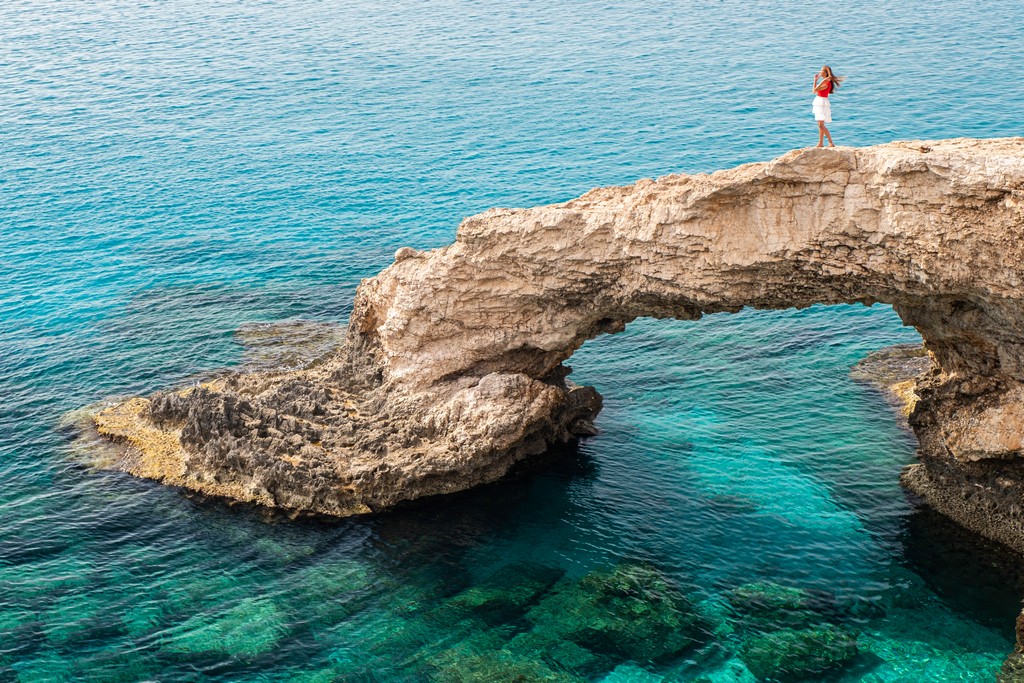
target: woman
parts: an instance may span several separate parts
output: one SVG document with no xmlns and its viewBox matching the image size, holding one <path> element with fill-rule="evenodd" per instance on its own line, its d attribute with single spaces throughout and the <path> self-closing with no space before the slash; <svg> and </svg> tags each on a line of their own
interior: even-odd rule
<svg viewBox="0 0 1024 683">
<path fill-rule="evenodd" d="M 825 124 L 832 121 L 828 97 L 839 85 L 845 79 L 834 75 L 830 67 L 826 65 L 814 76 L 812 89 L 816 96 L 813 102 L 812 109 L 819 128 L 819 139 L 817 147 L 823 147 L 823 139 L 827 137 L 830 148 L 835 146 L 831 136 Z"/>
</svg>

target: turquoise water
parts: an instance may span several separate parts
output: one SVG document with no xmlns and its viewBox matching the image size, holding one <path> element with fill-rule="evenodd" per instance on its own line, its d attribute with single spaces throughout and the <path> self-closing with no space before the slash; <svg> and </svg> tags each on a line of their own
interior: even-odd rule
<svg viewBox="0 0 1024 683">
<path fill-rule="evenodd" d="M 594 384 L 607 398 L 598 436 L 560 450 L 505 483 L 366 520 L 290 520 L 82 466 L 63 416 L 82 405 L 179 384 L 243 360 L 239 326 L 283 320 L 346 321 L 357 282 L 387 265 L 398 246 L 435 247 L 451 241 L 459 219 L 495 205 L 522 206 L 565 200 L 597 186 L 766 159 L 817 140 L 810 112 L 810 77 L 825 61 L 850 79 L 832 102 L 836 143 L 864 145 L 904 138 L 1019 135 L 1024 88 L 1011 70 L 1024 59 L 1024 12 L 1018 2 L 815 3 L 721 2 L 404 3 L 192 0 L 164 3 L 8 0 L 0 5 L 0 501 L 0 681 L 373 681 L 554 679 L 623 681 L 750 680 L 757 644 L 811 627 L 856 638 L 858 652 L 810 681 L 989 681 L 1012 644 L 1012 620 L 1024 592 L 1018 559 L 912 504 L 895 482 L 915 447 L 878 394 L 847 379 L 848 367 L 875 348 L 917 339 L 886 306 L 712 315 L 699 322 L 637 321 L 624 334 L 593 340 L 572 358 L 577 382 Z M 636 580 L 627 628 L 612 618 L 594 633 L 593 603 L 622 606 L 621 583 Z M 670 642 L 690 612 L 701 615 L 693 646 L 662 657 L 642 644 Z M 754 582 L 787 605 L 766 616 L 736 598 Z"/>
</svg>

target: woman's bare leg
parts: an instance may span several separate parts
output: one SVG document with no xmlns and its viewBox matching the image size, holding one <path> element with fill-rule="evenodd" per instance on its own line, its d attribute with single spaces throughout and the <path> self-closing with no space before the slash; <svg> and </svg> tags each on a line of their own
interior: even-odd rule
<svg viewBox="0 0 1024 683">
<path fill-rule="evenodd" d="M 828 140 L 830 148 L 831 147 L 835 147 L 831 136 L 829 131 L 828 131 L 827 127 L 824 126 L 824 122 L 822 122 L 822 128 L 824 131 L 824 133 Z"/>
<path fill-rule="evenodd" d="M 817 147 L 823 147 L 823 139 L 826 133 L 824 121 L 818 121 L 819 135 L 819 139 Z"/>
</svg>

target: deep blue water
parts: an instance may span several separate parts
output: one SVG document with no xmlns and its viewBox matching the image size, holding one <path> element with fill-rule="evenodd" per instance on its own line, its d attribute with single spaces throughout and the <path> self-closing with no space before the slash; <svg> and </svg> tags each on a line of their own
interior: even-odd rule
<svg viewBox="0 0 1024 683">
<path fill-rule="evenodd" d="M 714 315 L 698 322 L 637 321 L 623 334 L 590 341 L 572 360 L 575 381 L 594 384 L 607 398 L 598 436 L 553 453 L 535 468 L 487 489 L 363 520 L 289 520 L 85 467 L 65 423 L 67 412 L 113 397 L 151 392 L 243 361 L 236 329 L 245 324 L 299 319 L 345 323 L 358 280 L 386 267 L 398 246 L 435 247 L 451 242 L 459 219 L 493 206 L 522 206 L 566 200 L 594 187 L 676 172 L 701 172 L 768 158 L 817 141 L 810 109 L 810 77 L 825 62 L 849 77 L 832 104 L 836 143 L 866 145 L 897 139 L 1021 135 L 1024 88 L 1014 70 L 1024 61 L 1024 9 L 1018 1 L 869 3 L 687 2 L 301 2 L 5 0 L 0 6 L 0 587 L 0 681 L 115 681 L 472 680 L 445 652 L 504 653 L 529 619 L 499 624 L 481 646 L 474 626 L 429 616 L 501 568 L 524 562 L 566 572 L 564 583 L 624 561 L 649 561 L 696 600 L 715 605 L 723 593 L 754 580 L 828 594 L 844 608 L 843 626 L 857 629 L 861 654 L 854 665 L 821 681 L 988 681 L 1012 645 L 1012 622 L 1021 594 L 1017 560 L 909 502 L 895 481 L 915 448 L 879 395 L 847 378 L 848 367 L 875 348 L 918 339 L 886 306 Z M 607 660 L 604 667 L 558 672 L 601 681 L 732 680 L 728 653 L 694 663 Z"/>
</svg>

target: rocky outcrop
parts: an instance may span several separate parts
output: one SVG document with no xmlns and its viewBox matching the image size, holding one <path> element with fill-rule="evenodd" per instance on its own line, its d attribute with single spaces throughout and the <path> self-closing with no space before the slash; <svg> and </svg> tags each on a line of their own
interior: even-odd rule
<svg viewBox="0 0 1024 683">
<path fill-rule="evenodd" d="M 931 369 L 932 360 L 922 344 L 890 346 L 871 353 L 851 368 L 850 378 L 876 387 L 881 390 L 891 404 L 898 409 L 904 427 L 910 428 L 906 421 L 916 406 L 918 397 L 915 391 L 918 379 Z"/>
<path fill-rule="evenodd" d="M 601 400 L 594 390 L 569 383 L 564 363 L 588 338 L 621 330 L 636 317 L 695 319 L 710 312 L 847 303 L 890 303 L 906 323 L 919 329 L 932 360 L 932 369 L 916 382 L 917 403 L 909 420 L 921 443 L 921 462 L 907 470 L 902 482 L 941 511 L 972 528 L 1024 551 L 1024 298 L 1024 138 L 895 143 L 876 147 L 796 150 L 777 159 L 707 175 L 676 175 L 593 191 L 563 204 L 526 209 L 494 209 L 464 220 L 452 245 L 429 252 L 400 248 L 391 267 L 359 285 L 344 347 L 298 371 L 233 374 L 194 388 L 116 404 L 95 416 L 100 433 L 128 445 L 118 466 L 127 471 L 197 490 L 280 507 L 342 515 L 381 509 L 406 500 L 463 489 L 501 477 L 517 462 L 557 441 L 589 433 Z"/>
</svg>

